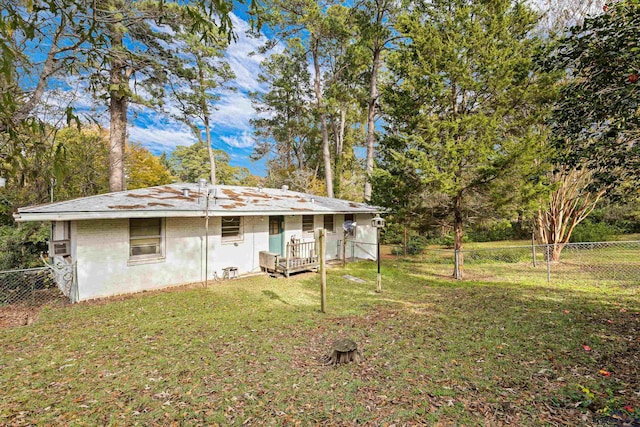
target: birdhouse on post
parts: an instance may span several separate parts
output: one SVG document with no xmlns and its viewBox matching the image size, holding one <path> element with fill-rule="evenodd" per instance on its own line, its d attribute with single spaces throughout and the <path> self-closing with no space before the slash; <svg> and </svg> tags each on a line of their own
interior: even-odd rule
<svg viewBox="0 0 640 427">
<path fill-rule="evenodd" d="M 386 223 L 384 219 L 379 216 L 381 215 L 377 214 L 371 221 L 372 227 L 376 228 L 377 232 L 377 273 L 376 292 L 382 292 L 381 281 L 380 262 L 381 264 L 380 253 L 380 230 L 384 227 Z"/>
<path fill-rule="evenodd" d="M 385 227 L 386 223 L 386 221 L 377 214 L 373 219 L 372 217 L 371 223 L 374 228 L 380 229 Z"/>
</svg>

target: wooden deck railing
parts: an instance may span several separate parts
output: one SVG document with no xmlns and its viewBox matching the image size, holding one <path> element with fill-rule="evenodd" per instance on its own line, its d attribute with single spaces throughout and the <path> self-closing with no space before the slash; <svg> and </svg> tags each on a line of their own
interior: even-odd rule
<svg viewBox="0 0 640 427">
<path fill-rule="evenodd" d="M 286 255 L 283 266 L 285 275 L 294 272 L 318 267 L 319 259 L 317 255 L 316 244 L 315 240 L 310 242 L 288 242 L 286 246 Z"/>
</svg>

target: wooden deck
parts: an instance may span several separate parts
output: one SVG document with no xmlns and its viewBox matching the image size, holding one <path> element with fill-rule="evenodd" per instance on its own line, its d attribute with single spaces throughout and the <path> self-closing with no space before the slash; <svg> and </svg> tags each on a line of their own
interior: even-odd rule
<svg viewBox="0 0 640 427">
<path fill-rule="evenodd" d="M 260 265 L 263 271 L 278 273 L 282 274 L 287 277 L 293 273 L 304 271 L 311 271 L 316 270 L 319 266 L 319 258 L 317 253 L 315 240 L 310 242 L 289 242 L 286 246 L 286 256 L 265 252 L 260 252 Z"/>
</svg>

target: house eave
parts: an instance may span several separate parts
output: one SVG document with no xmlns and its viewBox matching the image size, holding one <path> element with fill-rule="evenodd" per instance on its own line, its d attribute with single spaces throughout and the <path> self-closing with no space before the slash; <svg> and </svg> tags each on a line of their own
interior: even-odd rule
<svg viewBox="0 0 640 427">
<path fill-rule="evenodd" d="M 186 211 L 164 210 L 129 210 L 131 211 L 87 212 L 20 212 L 13 215 L 16 222 L 72 221 L 73 220 L 98 220 L 159 217 L 169 218 L 196 217 L 204 217 L 208 214 L 203 210 Z M 365 209 L 361 208 L 350 210 L 328 210 L 324 211 L 314 210 L 297 210 L 249 211 L 239 211 L 235 210 L 221 211 L 209 211 L 208 217 L 231 216 L 289 216 L 312 215 L 351 214 L 374 214 L 382 212 L 378 208 Z"/>
</svg>

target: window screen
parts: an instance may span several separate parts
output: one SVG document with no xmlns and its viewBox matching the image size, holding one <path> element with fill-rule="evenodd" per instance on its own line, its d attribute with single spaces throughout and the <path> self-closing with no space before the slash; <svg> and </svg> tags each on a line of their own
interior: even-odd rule
<svg viewBox="0 0 640 427">
<path fill-rule="evenodd" d="M 158 256 L 162 255 L 162 218 L 133 218 L 129 220 L 130 232 L 130 256 L 135 257 Z"/>
<path fill-rule="evenodd" d="M 242 224 L 241 217 L 237 216 L 232 217 L 222 217 L 222 229 L 221 231 L 223 240 L 228 239 L 238 239 L 242 237 L 242 233 L 241 226 Z"/>
<path fill-rule="evenodd" d="M 314 216 L 312 215 L 303 215 L 302 220 L 302 231 L 305 232 L 310 232 L 314 230 Z"/>
<path fill-rule="evenodd" d="M 332 215 L 324 215 L 324 229 L 330 232 L 332 232 L 335 230 L 334 225 L 334 216 Z"/>
</svg>

